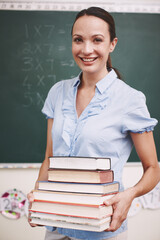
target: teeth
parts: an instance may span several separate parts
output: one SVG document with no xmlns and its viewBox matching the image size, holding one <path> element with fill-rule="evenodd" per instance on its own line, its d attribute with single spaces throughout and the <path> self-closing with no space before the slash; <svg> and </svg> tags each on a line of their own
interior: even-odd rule
<svg viewBox="0 0 160 240">
<path fill-rule="evenodd" d="M 81 59 L 85 62 L 90 62 L 95 60 L 95 58 L 90 59 L 92 58 L 88 59 L 89 58 L 83 58 Z"/>
</svg>

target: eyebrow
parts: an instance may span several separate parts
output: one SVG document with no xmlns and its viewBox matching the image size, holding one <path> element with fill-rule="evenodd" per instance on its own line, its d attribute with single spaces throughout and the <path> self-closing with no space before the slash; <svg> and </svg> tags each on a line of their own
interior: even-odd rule
<svg viewBox="0 0 160 240">
<path fill-rule="evenodd" d="M 104 38 L 104 35 L 99 33 L 97 34 L 95 34 L 91 37 L 95 38 L 94 37 L 100 36 Z M 74 34 L 73 37 L 77 36 L 80 37 L 84 37 L 80 34 Z"/>
</svg>

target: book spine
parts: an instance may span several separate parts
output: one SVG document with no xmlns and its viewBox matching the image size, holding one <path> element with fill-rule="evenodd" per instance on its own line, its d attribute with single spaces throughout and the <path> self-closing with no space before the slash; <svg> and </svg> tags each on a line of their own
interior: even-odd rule
<svg viewBox="0 0 160 240">
<path fill-rule="evenodd" d="M 97 169 L 102 170 L 111 170 L 111 159 L 109 158 L 105 159 L 101 158 L 97 158 L 96 161 L 96 169 L 99 170 Z M 106 167 L 101 167 L 104 166 L 104 161 L 106 163 Z"/>
<path fill-rule="evenodd" d="M 111 170 L 109 170 L 105 172 L 100 171 L 102 172 L 99 172 L 100 179 L 100 183 L 108 183 L 106 182 L 110 183 L 113 182 L 114 178 L 114 172 Z"/>
<path fill-rule="evenodd" d="M 114 178 L 113 175 L 113 171 L 111 170 L 102 171 L 92 170 L 86 171 L 88 170 L 82 170 L 64 169 L 59 170 L 57 169 L 49 169 L 48 174 L 48 180 L 50 181 L 65 182 L 84 183 L 106 183 L 113 182 Z"/>
</svg>

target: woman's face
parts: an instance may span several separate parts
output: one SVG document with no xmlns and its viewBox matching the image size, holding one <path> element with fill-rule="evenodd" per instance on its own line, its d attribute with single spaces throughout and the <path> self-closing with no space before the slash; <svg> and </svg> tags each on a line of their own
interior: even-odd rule
<svg viewBox="0 0 160 240">
<path fill-rule="evenodd" d="M 102 77 L 106 75 L 107 72 L 106 65 L 109 53 L 113 51 L 117 42 L 117 38 L 115 38 L 111 43 L 110 39 L 110 35 L 107 23 L 101 19 L 97 17 L 93 16 L 85 16 L 87 15 L 80 17 L 75 23 L 73 27 L 72 38 L 72 53 L 75 61 L 80 68 L 83 72 L 92 74 L 94 73 L 102 75 Z"/>
</svg>

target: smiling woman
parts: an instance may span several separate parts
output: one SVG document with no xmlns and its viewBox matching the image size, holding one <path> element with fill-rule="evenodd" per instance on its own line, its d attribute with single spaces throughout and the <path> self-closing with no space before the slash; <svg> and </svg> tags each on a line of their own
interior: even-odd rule
<svg viewBox="0 0 160 240">
<path fill-rule="evenodd" d="M 117 42 L 117 38 L 114 38 L 111 42 L 110 37 L 109 28 L 106 22 L 103 21 L 103 20 L 93 16 L 83 16 L 78 19 L 75 23 L 73 27 L 72 34 L 73 41 L 72 42 L 72 52 L 74 59 L 79 67 L 83 72 L 83 81 L 89 77 L 90 75 L 94 76 L 94 81 L 92 77 L 91 82 L 94 84 L 104 77 L 108 72 L 107 67 L 106 69 L 106 64 L 109 54 L 113 51 L 115 47 Z"/>
<path fill-rule="evenodd" d="M 35 188 L 38 188 L 38 181 L 46 181 L 49 164 L 48 157 L 52 155 L 58 156 L 99 157 L 104 157 L 111 158 L 111 165 L 114 172 L 114 179 L 120 183 L 120 192 L 108 200 L 103 203 L 113 208 L 113 213 L 109 228 L 101 232 L 83 231 L 72 229 L 58 228 L 58 234 L 54 227 L 49 228 L 51 232 L 47 232 L 45 240 L 54 239 L 79 239 L 98 240 L 102 239 L 123 240 L 127 240 L 127 224 L 125 220 L 132 202 L 137 197 L 149 192 L 157 184 L 160 179 L 160 173 L 152 131 L 157 123 L 157 119 L 151 118 L 146 105 L 145 98 L 143 93 L 134 89 L 119 79 L 119 76 L 111 65 L 110 54 L 114 50 L 117 43 L 114 21 L 111 15 L 101 8 L 94 7 L 80 11 L 77 16 L 72 28 L 72 54 L 77 64 L 80 68 L 81 72 L 76 78 L 67 80 L 60 81 L 53 86 L 49 92 L 42 111 L 46 115 L 48 120 L 47 143 L 45 158 L 40 169 L 39 176 L 36 183 Z M 129 157 L 132 150 L 133 144 L 142 163 L 144 173 L 140 181 L 134 186 L 124 191 L 122 181 L 122 170 Z M 28 196 L 31 203 L 35 197 L 31 192 Z"/>
<path fill-rule="evenodd" d="M 113 51 L 116 45 L 117 41 L 116 36 L 112 41 L 111 39 L 108 24 L 103 20 L 94 16 L 84 15 L 86 16 L 79 17 L 75 23 L 72 29 L 72 53 L 75 61 L 80 68 L 83 72 L 83 78 L 87 78 L 88 74 L 94 74 L 95 83 L 104 77 L 108 72 L 106 65 L 108 58 L 109 54 Z M 93 78 L 92 81 L 93 83 Z"/>
<path fill-rule="evenodd" d="M 95 28 L 98 24 L 96 20 L 97 18 L 102 21 L 104 26 L 105 23 L 106 25 L 103 27 L 105 28 L 105 32 L 107 31 L 109 39 L 110 39 L 110 43 L 114 44 L 113 45 L 112 47 L 114 48 L 110 51 L 111 53 L 114 49 L 117 42 L 116 32 L 115 27 L 115 23 L 113 18 L 110 14 L 106 14 L 107 12 L 102 9 L 94 7 L 90 7 L 92 8 L 82 10 L 82 11 L 78 13 L 75 19 L 75 21 L 73 25 L 71 33 L 73 37 L 73 29 L 75 24 L 79 18 L 83 16 L 96 17 L 96 18 L 93 18 L 93 24 L 95 24 Z M 107 62 L 106 60 L 107 66 L 107 68 L 113 68 L 116 72 L 119 78 L 121 79 L 120 73 L 114 68 L 112 67 L 110 53 L 107 57 Z M 95 43 L 101 42 L 105 40 L 103 34 L 98 34 L 98 36 L 96 32 L 95 36 L 93 34 L 93 36 Z M 86 29 L 90 30 L 90 26 L 85 25 L 88 24 L 85 22 L 83 23 L 86 24 L 81 27 L 85 26 L 85 30 Z M 81 41 L 81 35 L 80 38 L 77 39 L 77 41 Z M 94 25 L 91 24 L 93 28 Z M 97 32 L 99 32 L 99 29 L 96 30 L 98 30 Z"/>
<path fill-rule="evenodd" d="M 78 118 L 84 110 L 92 99 L 95 94 L 95 84 L 100 80 L 106 76 L 108 72 L 106 65 L 109 55 L 114 49 L 116 45 L 117 41 L 116 37 L 111 41 L 109 29 L 109 25 L 103 20 L 94 16 L 85 15 L 78 18 L 74 24 L 72 30 L 72 54 L 76 63 L 80 68 L 84 72 L 81 78 L 81 82 L 79 86 L 79 90 L 77 93 L 77 100 L 76 104 L 77 112 Z"/>
</svg>

